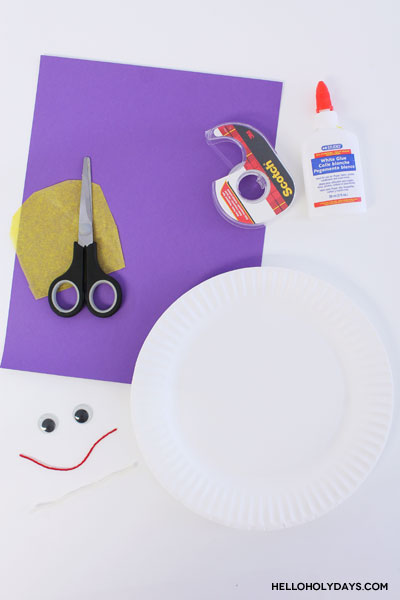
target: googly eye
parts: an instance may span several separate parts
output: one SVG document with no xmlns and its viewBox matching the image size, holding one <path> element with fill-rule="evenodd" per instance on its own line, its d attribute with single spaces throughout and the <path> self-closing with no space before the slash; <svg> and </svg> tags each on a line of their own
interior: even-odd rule
<svg viewBox="0 0 400 600">
<path fill-rule="evenodd" d="M 74 418 L 77 422 L 82 424 L 87 422 L 91 419 L 92 415 L 92 410 L 90 406 L 83 404 L 78 406 L 74 409 L 74 410 L 73 414 Z"/>
<path fill-rule="evenodd" d="M 38 422 L 38 425 L 41 431 L 48 433 L 52 433 L 56 428 L 58 424 L 57 418 L 54 415 L 50 414 L 46 414 L 41 416 Z"/>
</svg>

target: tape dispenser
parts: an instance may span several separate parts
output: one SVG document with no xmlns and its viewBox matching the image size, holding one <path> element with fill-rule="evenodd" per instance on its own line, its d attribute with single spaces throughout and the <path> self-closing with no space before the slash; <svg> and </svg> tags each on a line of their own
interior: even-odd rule
<svg viewBox="0 0 400 600">
<path fill-rule="evenodd" d="M 264 225 L 288 208 L 294 197 L 294 185 L 293 180 L 265 137 L 257 130 L 249 125 L 237 123 L 225 123 L 206 131 L 206 141 L 211 144 L 225 140 L 233 141 L 241 147 L 243 161 L 233 167 L 229 174 L 213 182 L 213 192 L 216 205 L 221 214 L 230 221 L 240 226 L 251 227 Z M 255 199 L 251 199 L 244 197 L 239 188 L 243 179 L 250 175 L 255 175 L 262 192 L 261 196 Z"/>
</svg>

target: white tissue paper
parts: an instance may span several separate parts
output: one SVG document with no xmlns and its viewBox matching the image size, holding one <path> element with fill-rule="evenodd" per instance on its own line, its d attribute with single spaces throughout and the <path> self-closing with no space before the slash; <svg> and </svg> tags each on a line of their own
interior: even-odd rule
<svg viewBox="0 0 400 600">
<path fill-rule="evenodd" d="M 109 475 L 135 464 L 136 452 L 129 412 L 129 385 L 13 371 L 0 370 L 0 383 L 2 390 L 2 415 L 0 421 L 0 443 L 2 480 L 5 485 L 3 489 L 3 501 L 15 510 L 29 509 L 59 499 L 80 488 L 99 481 Z M 40 426 L 44 416 L 51 418 L 56 424 L 55 430 L 49 433 L 43 431 Z M 78 422 L 74 415 L 78 407 L 83 407 L 91 417 L 85 422 Z M 38 461 L 40 465 L 27 458 L 22 458 L 21 454 Z M 60 470 L 46 468 L 41 465 L 70 470 Z"/>
</svg>

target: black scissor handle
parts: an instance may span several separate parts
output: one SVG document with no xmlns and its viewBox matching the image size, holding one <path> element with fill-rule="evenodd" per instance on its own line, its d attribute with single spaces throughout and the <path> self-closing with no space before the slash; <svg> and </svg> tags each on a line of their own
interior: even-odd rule
<svg viewBox="0 0 400 600">
<path fill-rule="evenodd" d="M 86 267 L 85 274 L 86 278 L 85 287 L 85 300 L 88 308 L 95 316 L 103 318 L 113 315 L 120 307 L 122 300 L 122 292 L 119 283 L 112 277 L 103 272 L 98 262 L 97 255 L 97 246 L 95 241 L 85 248 L 86 254 Z M 110 286 L 113 291 L 114 295 L 113 301 L 109 307 L 102 309 L 95 304 L 94 293 L 97 287 L 103 284 Z"/>
<path fill-rule="evenodd" d="M 84 303 L 84 284 L 83 280 L 84 258 L 84 249 L 75 241 L 73 252 L 73 258 L 69 269 L 62 275 L 54 280 L 49 287 L 48 300 L 51 308 L 58 316 L 65 317 L 71 317 L 75 315 L 81 310 Z M 70 308 L 64 308 L 58 303 L 57 294 L 60 288 L 65 283 L 70 283 L 75 290 L 77 296 L 75 304 Z"/>
</svg>

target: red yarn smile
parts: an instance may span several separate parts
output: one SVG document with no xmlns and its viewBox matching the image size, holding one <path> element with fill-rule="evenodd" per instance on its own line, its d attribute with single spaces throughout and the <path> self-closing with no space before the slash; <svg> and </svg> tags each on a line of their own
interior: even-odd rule
<svg viewBox="0 0 400 600">
<path fill-rule="evenodd" d="M 50 466 L 43 463 L 33 458 L 23 454 L 19 454 L 19 456 L 25 459 L 29 460 L 38 465 L 47 469 L 61 471 L 70 471 L 76 469 L 85 463 L 97 444 L 98 444 L 104 439 L 111 434 L 118 430 L 115 427 L 114 429 L 105 434 L 96 441 L 92 446 L 87 454 L 81 462 L 75 466 L 66 468 Z"/>
</svg>

